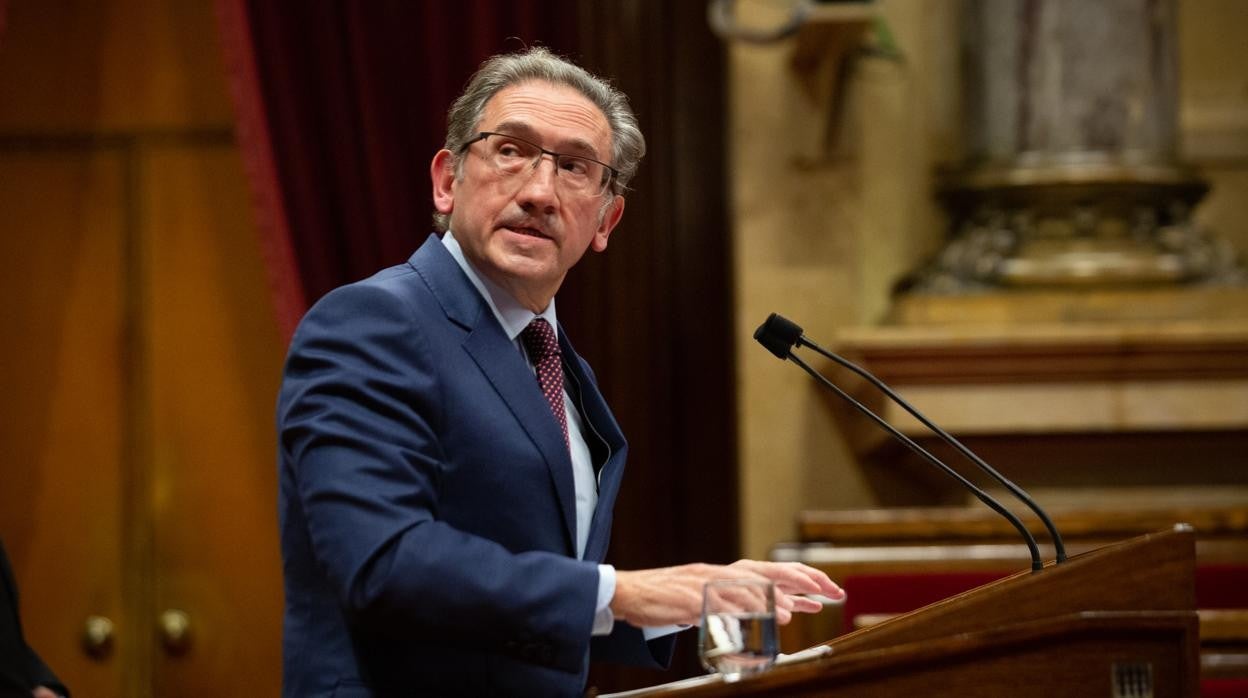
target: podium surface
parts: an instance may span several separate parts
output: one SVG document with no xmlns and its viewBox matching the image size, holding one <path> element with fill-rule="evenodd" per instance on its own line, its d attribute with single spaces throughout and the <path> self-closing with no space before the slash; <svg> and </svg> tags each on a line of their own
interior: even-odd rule
<svg viewBox="0 0 1248 698">
<path fill-rule="evenodd" d="M 987 696 L 1104 696 L 1130 698 L 1149 696 L 1197 696 L 1199 688 L 1199 634 L 1194 592 L 1195 544 L 1192 528 L 1181 524 L 1168 531 L 1150 534 L 1075 556 L 1060 565 L 1049 562 L 1040 572 L 1024 571 L 825 643 L 831 651 L 817 660 L 777 667 L 762 675 L 727 684 L 716 677 L 707 681 L 660 686 L 627 694 L 641 696 L 903 696 L 926 695 Z"/>
</svg>

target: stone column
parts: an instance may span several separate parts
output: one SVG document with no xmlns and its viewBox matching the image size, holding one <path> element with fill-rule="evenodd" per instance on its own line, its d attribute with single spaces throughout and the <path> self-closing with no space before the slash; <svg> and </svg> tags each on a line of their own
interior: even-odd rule
<svg viewBox="0 0 1248 698">
<path fill-rule="evenodd" d="M 966 0 L 964 50 L 967 156 L 960 166 L 940 173 L 937 192 L 952 216 L 954 236 L 935 260 L 908 280 L 908 289 L 921 294 L 958 294 L 1002 288 L 1039 288 L 1244 283 L 1245 275 L 1229 245 L 1193 224 L 1190 213 L 1208 186 L 1177 159 L 1176 8 L 1172 0 Z"/>
</svg>

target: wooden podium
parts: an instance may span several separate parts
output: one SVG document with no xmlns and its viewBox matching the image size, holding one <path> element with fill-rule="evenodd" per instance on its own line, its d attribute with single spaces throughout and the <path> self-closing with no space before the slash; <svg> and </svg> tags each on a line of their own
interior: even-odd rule
<svg viewBox="0 0 1248 698">
<path fill-rule="evenodd" d="M 816 660 L 776 667 L 767 673 L 730 684 L 717 679 L 692 685 L 659 686 L 627 695 L 662 696 L 910 696 L 931 695 L 1141 698 L 1148 696 L 1197 696 L 1199 691 L 1199 634 L 1194 592 L 1195 544 L 1192 527 L 1180 523 L 1171 530 L 1142 536 L 1073 557 L 1061 565 L 1050 563 L 1040 572 L 1025 571 L 828 642 L 831 652 Z"/>
</svg>

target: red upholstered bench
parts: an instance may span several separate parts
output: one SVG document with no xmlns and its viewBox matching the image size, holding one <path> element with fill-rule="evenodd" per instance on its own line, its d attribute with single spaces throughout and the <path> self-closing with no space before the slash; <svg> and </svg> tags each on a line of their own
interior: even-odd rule
<svg viewBox="0 0 1248 698">
<path fill-rule="evenodd" d="M 843 614 L 846 633 L 856 628 L 855 619 L 865 616 L 904 613 L 969 590 L 1013 573 L 1013 571 L 988 572 L 943 572 L 870 574 L 847 577 L 838 583 L 847 591 Z"/>
</svg>

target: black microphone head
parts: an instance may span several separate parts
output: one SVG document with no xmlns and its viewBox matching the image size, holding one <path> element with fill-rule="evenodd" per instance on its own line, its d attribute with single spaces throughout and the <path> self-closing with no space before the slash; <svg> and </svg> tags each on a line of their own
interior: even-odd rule
<svg viewBox="0 0 1248 698">
<path fill-rule="evenodd" d="M 786 318 L 773 312 L 767 319 L 755 332 L 753 337 L 769 351 L 782 360 L 788 358 L 793 347 L 797 342 L 803 333 L 802 328 Z"/>
</svg>

